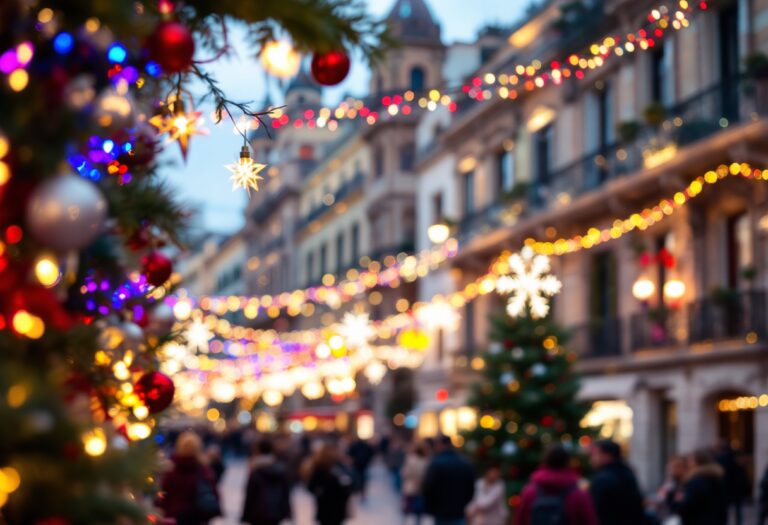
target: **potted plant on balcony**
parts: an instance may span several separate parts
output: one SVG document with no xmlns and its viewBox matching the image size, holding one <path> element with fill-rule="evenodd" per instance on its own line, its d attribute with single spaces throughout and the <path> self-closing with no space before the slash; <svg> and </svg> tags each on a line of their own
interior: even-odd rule
<svg viewBox="0 0 768 525">
<path fill-rule="evenodd" d="M 642 124 L 636 120 L 629 120 L 618 123 L 617 132 L 622 145 L 627 145 L 635 142 L 638 138 L 642 130 Z"/>
<path fill-rule="evenodd" d="M 501 201 L 505 203 L 514 203 L 526 199 L 529 194 L 531 186 L 529 182 L 516 182 L 511 189 L 506 191 L 501 194 Z"/>
<path fill-rule="evenodd" d="M 643 114 L 646 122 L 649 125 L 657 128 L 661 126 L 666 118 L 666 109 L 661 102 L 656 101 L 649 104 L 645 109 Z"/>
</svg>

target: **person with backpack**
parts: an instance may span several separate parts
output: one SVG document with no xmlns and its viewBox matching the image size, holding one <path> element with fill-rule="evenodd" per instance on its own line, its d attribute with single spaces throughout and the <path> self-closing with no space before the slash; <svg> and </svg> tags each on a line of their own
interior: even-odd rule
<svg viewBox="0 0 768 525">
<path fill-rule="evenodd" d="M 241 522 L 251 525 L 279 525 L 282 521 L 291 517 L 290 491 L 290 478 L 287 468 L 282 463 L 278 462 L 274 454 L 273 443 L 267 439 L 263 439 L 256 444 L 252 460 L 250 473 L 246 487 L 244 504 Z"/>
<path fill-rule="evenodd" d="M 623 460 L 620 446 L 612 440 L 601 440 L 594 444 L 590 453 L 590 460 L 595 473 L 592 479 L 589 491 L 597 514 L 599 525 L 642 525 L 648 522 L 645 512 L 643 497 L 634 473 L 628 465 Z"/>
<path fill-rule="evenodd" d="M 470 463 L 454 450 L 451 438 L 442 435 L 435 443 L 435 453 L 427 469 L 422 487 L 423 496 L 426 514 L 433 516 L 435 525 L 465 525 L 465 509 L 472 500 L 474 495 L 475 475 L 474 470 Z"/>
<path fill-rule="evenodd" d="M 506 487 L 501 475 L 501 468 L 497 465 L 493 465 L 486 470 L 483 477 L 476 482 L 474 497 L 467 509 L 467 515 L 470 525 L 506 525 L 508 516 Z"/>
<path fill-rule="evenodd" d="M 578 486 L 580 477 L 570 466 L 571 456 L 562 446 L 558 445 L 549 449 L 545 454 L 540 468 L 534 472 L 529 483 L 523 490 L 514 525 L 598 525 L 597 517 L 589 494 Z"/>
<path fill-rule="evenodd" d="M 322 445 L 316 456 L 312 465 L 307 489 L 314 495 L 316 504 L 316 519 L 319 525 L 341 525 L 347 518 L 349 502 L 354 488 L 354 474 L 347 466 L 342 463 L 337 443 L 329 441 Z"/>
<path fill-rule="evenodd" d="M 157 503 L 163 511 L 165 518 L 176 519 L 176 525 L 205 525 L 212 519 L 221 515 L 219 499 L 213 475 L 201 460 L 203 451 L 202 441 L 198 435 L 190 430 L 179 435 L 176 443 L 175 452 L 171 458 L 172 466 L 171 470 L 165 473 L 161 480 L 161 493 Z"/>
<path fill-rule="evenodd" d="M 728 525 L 728 497 L 724 470 L 714 459 L 712 453 L 708 450 L 700 450 L 690 456 L 690 470 L 682 492 L 676 501 L 675 509 L 681 519 L 683 525 Z"/>
</svg>

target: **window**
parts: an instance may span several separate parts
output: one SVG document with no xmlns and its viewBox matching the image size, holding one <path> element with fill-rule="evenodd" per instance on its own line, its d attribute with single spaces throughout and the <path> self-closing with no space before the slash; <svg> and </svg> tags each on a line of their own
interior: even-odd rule
<svg viewBox="0 0 768 525">
<path fill-rule="evenodd" d="M 535 169 L 536 177 L 536 181 L 539 186 L 544 186 L 548 185 L 550 181 L 552 144 L 553 128 L 552 124 L 548 124 L 535 133 L 534 138 Z"/>
<path fill-rule="evenodd" d="M 665 68 L 664 64 L 665 54 L 665 47 L 663 44 L 656 47 L 650 56 L 651 64 L 651 99 L 655 102 L 662 102 L 663 100 L 664 85 L 665 79 Z"/>
<path fill-rule="evenodd" d="M 311 252 L 306 255 L 306 275 L 307 283 L 311 283 L 314 278 L 314 254 L 315 253 Z"/>
<path fill-rule="evenodd" d="M 749 216 L 745 212 L 728 218 L 727 223 L 727 286 L 732 289 L 739 289 L 744 283 L 745 285 L 743 276 L 746 270 L 750 268 L 753 263 L 753 247 Z"/>
<path fill-rule="evenodd" d="M 719 74 L 722 85 L 721 94 L 722 115 L 729 119 L 737 118 L 739 113 L 738 102 L 739 94 L 738 85 L 734 80 L 738 78 L 740 72 L 739 25 L 738 2 L 734 2 L 730 5 L 725 7 L 720 11 L 718 20 L 719 42 L 718 52 L 719 56 Z"/>
<path fill-rule="evenodd" d="M 465 355 L 474 355 L 475 335 L 475 312 L 474 301 L 470 301 L 465 304 L 464 323 L 464 349 Z"/>
<path fill-rule="evenodd" d="M 359 252 L 359 238 L 360 228 L 358 223 L 352 224 L 351 233 L 351 259 L 354 266 L 358 266 Z"/>
<path fill-rule="evenodd" d="M 408 172 L 412 170 L 414 165 L 415 159 L 415 145 L 412 143 L 408 143 L 400 147 L 400 167 L 402 172 Z"/>
<path fill-rule="evenodd" d="M 384 175 L 384 157 L 383 152 L 381 147 L 377 147 L 374 151 L 374 175 L 377 179 Z"/>
<path fill-rule="evenodd" d="M 497 191 L 500 196 L 511 191 L 513 188 L 515 183 L 514 170 L 514 157 L 511 151 L 504 150 L 497 155 Z"/>
<path fill-rule="evenodd" d="M 343 232 L 341 232 L 337 235 L 336 244 L 336 256 L 337 272 L 340 273 L 344 269 L 345 259 L 344 253 L 345 245 L 345 241 Z"/>
<path fill-rule="evenodd" d="M 424 90 L 425 82 L 425 72 L 423 68 L 418 66 L 411 69 L 410 76 L 410 89 L 413 91 L 419 92 Z"/>
<path fill-rule="evenodd" d="M 438 192 L 433 195 L 432 200 L 432 224 L 438 223 L 444 219 L 443 208 L 443 196 L 442 192 Z"/>
<path fill-rule="evenodd" d="M 320 249 L 320 256 L 319 254 L 320 262 L 320 276 L 321 278 L 326 275 L 327 271 L 327 258 L 328 254 L 327 245 L 323 244 Z"/>
<path fill-rule="evenodd" d="M 464 205 L 463 207 L 464 215 L 467 216 L 471 215 L 475 210 L 475 175 L 473 170 L 463 175 L 463 201 Z"/>
</svg>

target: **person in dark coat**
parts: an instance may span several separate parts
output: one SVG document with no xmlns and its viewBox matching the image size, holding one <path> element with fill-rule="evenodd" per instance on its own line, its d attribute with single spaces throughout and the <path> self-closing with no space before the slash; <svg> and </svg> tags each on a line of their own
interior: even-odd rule
<svg viewBox="0 0 768 525">
<path fill-rule="evenodd" d="M 256 444 L 250 467 L 251 469 L 246 487 L 245 498 L 241 522 L 251 525 L 279 525 L 282 521 L 291 518 L 290 495 L 290 477 L 286 466 L 279 462 L 274 454 L 273 445 L 270 440 L 264 439 Z"/>
<path fill-rule="evenodd" d="M 709 450 L 702 450 L 693 454 L 690 459 L 690 471 L 684 486 L 682 495 L 678 499 L 675 510 L 680 517 L 683 525 L 726 525 L 728 520 L 728 501 L 724 479 L 724 472 L 721 466 L 716 463 Z"/>
<path fill-rule="evenodd" d="M 316 519 L 319 525 L 340 525 L 346 520 L 349 500 L 354 488 L 354 474 L 342 463 L 337 444 L 333 442 L 327 442 L 322 447 L 314 460 L 308 484 L 309 491 L 314 495 L 316 503 Z"/>
<path fill-rule="evenodd" d="M 202 455 L 202 442 L 199 436 L 192 431 L 181 433 L 177 439 L 175 452 L 171 458 L 173 465 L 172 469 L 164 474 L 161 480 L 161 494 L 157 503 L 162 510 L 166 518 L 176 519 L 176 525 L 203 525 L 216 516 L 207 514 L 199 507 L 200 491 L 201 485 L 206 487 L 207 493 L 218 499 L 215 483 L 213 475 L 200 459 Z"/>
<path fill-rule="evenodd" d="M 600 525 L 642 525 L 646 520 L 643 498 L 633 471 L 623 460 L 620 445 L 610 440 L 603 440 L 595 443 L 591 449 L 590 460 L 595 473 L 592 479 L 589 491 L 593 501 Z"/>
<path fill-rule="evenodd" d="M 435 454 L 427 469 L 422 489 L 426 514 L 433 516 L 435 525 L 465 525 L 465 511 L 468 505 L 473 500 L 475 485 L 475 473 L 470 463 L 458 454 L 454 449 L 450 438 L 443 436 L 436 443 Z"/>
<path fill-rule="evenodd" d="M 743 519 L 743 502 L 748 498 L 751 491 L 749 477 L 743 466 L 739 463 L 737 454 L 725 439 L 720 443 L 715 460 L 722 467 L 724 474 L 723 480 L 725 484 L 729 510 L 732 508 L 735 516 L 735 525 L 742 525 Z"/>
<path fill-rule="evenodd" d="M 548 450 L 544 457 L 542 466 L 532 474 L 530 483 L 525 487 L 521 494 L 521 502 L 516 514 L 515 525 L 530 525 L 537 499 L 541 497 L 561 497 L 567 525 L 598 525 L 596 513 L 591 499 L 588 493 L 578 487 L 579 475 L 570 466 L 570 455 L 563 447 L 558 445 Z"/>
<path fill-rule="evenodd" d="M 768 517 L 768 468 L 767 466 L 760 481 L 759 492 L 759 516 L 758 525 L 764 525 Z"/>
<path fill-rule="evenodd" d="M 207 449 L 205 455 L 207 464 L 214 477 L 214 481 L 218 485 L 223 477 L 226 468 L 222 456 L 221 446 L 212 443 Z"/>
<path fill-rule="evenodd" d="M 362 497 L 365 499 L 368 474 L 368 470 L 375 454 L 374 448 L 366 441 L 361 439 L 357 439 L 348 447 L 347 455 L 351 458 L 356 477 L 357 485 Z"/>
</svg>

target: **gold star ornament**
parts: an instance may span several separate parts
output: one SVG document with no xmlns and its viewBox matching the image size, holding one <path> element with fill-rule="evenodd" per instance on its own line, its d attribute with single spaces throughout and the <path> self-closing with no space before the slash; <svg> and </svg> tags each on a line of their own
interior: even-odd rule
<svg viewBox="0 0 768 525">
<path fill-rule="evenodd" d="M 201 127 L 202 123 L 201 112 L 197 111 L 192 111 L 186 112 L 182 99 L 176 99 L 167 105 L 168 111 L 163 114 L 156 115 L 149 119 L 149 123 L 158 129 L 159 134 L 168 134 L 167 143 L 178 141 L 184 159 L 186 162 L 189 146 L 190 137 L 194 135 L 205 135 L 209 131 Z"/>
<path fill-rule="evenodd" d="M 258 182 L 264 178 L 258 174 L 265 169 L 267 165 L 254 162 L 250 155 L 249 147 L 244 145 L 241 150 L 239 160 L 235 163 L 224 166 L 233 174 L 230 178 L 233 184 L 233 191 L 240 189 L 244 189 L 250 198 L 250 190 L 259 191 Z"/>
</svg>

